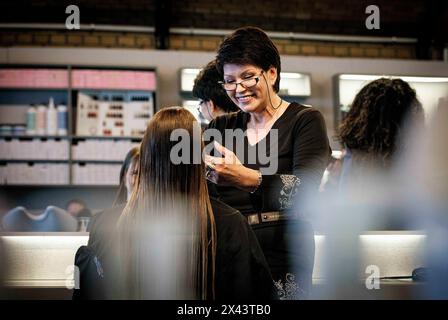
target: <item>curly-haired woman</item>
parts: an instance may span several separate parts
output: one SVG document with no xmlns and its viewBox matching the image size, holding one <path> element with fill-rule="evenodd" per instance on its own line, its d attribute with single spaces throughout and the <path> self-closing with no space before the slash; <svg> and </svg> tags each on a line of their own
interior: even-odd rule
<svg viewBox="0 0 448 320">
<path fill-rule="evenodd" d="M 408 123 L 421 124 L 424 118 L 423 109 L 417 97 L 415 90 L 406 82 L 400 79 L 381 78 L 371 82 L 362 88 L 356 96 L 347 115 L 340 126 L 338 137 L 344 148 L 342 161 L 332 165 L 339 166 L 339 189 L 345 188 L 349 183 L 362 179 L 369 170 L 386 170 L 390 167 L 397 152 L 405 147 L 400 138 Z"/>
</svg>

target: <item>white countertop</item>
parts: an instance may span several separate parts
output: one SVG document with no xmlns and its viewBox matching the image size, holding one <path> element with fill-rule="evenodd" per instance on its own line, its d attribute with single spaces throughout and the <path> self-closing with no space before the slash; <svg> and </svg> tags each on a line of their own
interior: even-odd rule
<svg viewBox="0 0 448 320">
<path fill-rule="evenodd" d="M 89 234 L 84 232 L 55 232 L 33 233 L 26 232 L 10 233 L 0 233 L 0 238 L 4 248 L 8 253 L 8 260 L 9 271 L 5 280 L 7 286 L 16 287 L 39 288 L 72 288 L 74 281 L 73 264 L 76 251 L 81 246 L 87 244 Z M 423 259 L 425 236 L 423 232 L 417 231 L 371 231 L 360 236 L 361 259 L 360 270 L 361 279 L 367 265 L 377 265 L 381 270 L 381 276 L 410 275 L 413 269 L 423 266 Z M 318 233 L 315 237 L 316 245 L 315 262 L 313 276 L 313 283 L 322 283 L 324 279 L 325 247 L 325 236 Z"/>
</svg>

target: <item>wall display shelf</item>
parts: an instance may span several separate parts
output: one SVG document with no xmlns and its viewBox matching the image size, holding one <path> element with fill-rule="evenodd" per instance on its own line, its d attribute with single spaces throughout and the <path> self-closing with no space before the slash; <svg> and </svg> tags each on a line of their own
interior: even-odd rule
<svg viewBox="0 0 448 320">
<path fill-rule="evenodd" d="M 38 139 L 44 141 L 51 139 L 59 140 L 70 139 L 70 137 L 68 136 L 47 135 L 16 135 L 12 134 L 2 135 L 0 133 L 0 138 L 7 140 L 16 139 L 25 140 Z"/>
<path fill-rule="evenodd" d="M 435 111 L 439 106 L 441 98 L 448 97 L 448 77 L 437 77 L 415 76 L 391 75 L 354 74 L 339 74 L 334 76 L 335 100 L 335 124 L 337 127 L 348 111 L 356 95 L 360 90 L 364 86 L 370 82 L 382 77 L 391 78 L 400 78 L 410 84 L 410 86 L 416 90 L 417 96 L 423 106 L 427 120 L 430 120 Z"/>
<path fill-rule="evenodd" d="M 23 67 L 19 68 L 15 67 L 3 66 L 0 71 L 0 88 L 5 88 L 12 89 L 10 88 L 25 89 L 29 88 L 34 89 L 67 89 L 69 85 L 69 81 L 68 68 L 62 67 L 41 68 L 31 67 Z"/>
<path fill-rule="evenodd" d="M 132 140 L 122 139 L 123 140 L 103 139 L 90 139 L 86 140 L 78 140 L 72 142 L 71 150 L 72 160 L 78 160 L 87 161 L 91 160 L 96 161 L 123 161 L 128 151 L 134 147 L 138 147 L 139 143 Z"/>
<path fill-rule="evenodd" d="M 0 165 L 6 163 L 28 163 L 31 165 L 35 163 L 65 163 L 68 161 L 66 160 L 59 160 L 45 159 L 41 160 L 37 159 L 10 159 L 6 160 L 0 160 Z"/>
<path fill-rule="evenodd" d="M 2 184 L 13 185 L 17 184 L 26 185 L 35 185 L 44 186 L 48 184 L 51 185 L 66 185 L 70 183 L 69 174 L 69 165 L 67 162 L 63 163 L 59 163 L 50 161 L 17 162 L 13 161 L 14 162 L 7 162 L 6 164 L 0 165 L 0 177 Z"/>
<path fill-rule="evenodd" d="M 87 164 L 85 163 L 92 164 L 120 164 L 120 165 L 124 162 L 121 160 L 95 160 L 85 159 L 82 159 L 78 160 L 72 160 L 72 163 Z"/>
<path fill-rule="evenodd" d="M 119 175 L 121 167 L 121 163 L 100 163 L 96 162 L 88 163 L 81 162 L 77 163 L 72 163 L 71 169 L 72 185 L 119 185 Z"/>
<path fill-rule="evenodd" d="M 80 184 L 76 185 L 72 184 L 71 185 L 49 184 L 42 186 L 42 184 L 10 184 L 4 189 L 12 190 L 16 190 L 20 192 L 24 192 L 24 191 L 32 193 L 36 188 L 47 191 L 50 190 L 65 190 L 63 191 L 77 190 L 81 189 L 89 192 L 92 190 L 110 189 L 116 191 L 118 187 L 116 184 L 112 184 L 108 185 L 105 184 L 101 185 L 84 185 Z M 111 195 L 115 197 L 115 194 Z"/>
<path fill-rule="evenodd" d="M 82 140 L 93 140 L 91 139 L 98 140 L 113 140 L 117 141 L 119 140 L 123 140 L 140 141 L 142 137 L 138 137 L 134 136 L 135 137 L 129 136 L 89 136 L 76 135 L 71 137 L 71 139 L 75 141 Z"/>
<path fill-rule="evenodd" d="M 0 160 L 19 160 L 23 159 L 46 160 L 69 160 L 69 139 L 51 138 L 42 138 L 20 137 L 0 137 Z"/>
<path fill-rule="evenodd" d="M 138 145 L 148 122 L 155 112 L 157 84 L 156 72 L 154 68 L 101 67 L 64 65 L 43 66 L 39 65 L 0 65 L 0 185 L 15 187 L 24 186 L 48 187 L 60 186 L 67 187 L 109 187 L 118 185 L 119 170 L 126 153 L 133 147 Z"/>
<path fill-rule="evenodd" d="M 135 91 L 131 93 L 120 91 L 113 92 L 109 90 L 107 91 L 79 91 L 77 98 L 77 118 L 76 135 L 82 135 L 115 136 L 134 136 L 138 137 L 143 135 L 148 121 L 154 113 L 154 108 L 152 94 L 148 92 Z"/>
</svg>

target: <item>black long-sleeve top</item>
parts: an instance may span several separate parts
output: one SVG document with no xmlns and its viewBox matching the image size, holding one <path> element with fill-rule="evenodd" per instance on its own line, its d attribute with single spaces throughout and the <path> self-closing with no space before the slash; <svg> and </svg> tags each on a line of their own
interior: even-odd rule
<svg viewBox="0 0 448 320">
<path fill-rule="evenodd" d="M 217 236 L 215 284 L 215 297 L 217 301 L 230 300 L 268 300 L 277 298 L 271 274 L 267 262 L 254 233 L 241 213 L 216 199 L 210 199 L 215 219 Z M 93 254 L 97 256 L 103 265 L 105 282 L 99 277 L 90 278 L 90 283 L 81 283 L 81 290 L 75 290 L 75 299 L 107 299 L 120 297 L 120 293 L 107 291 L 115 287 L 108 282 L 117 280 L 117 275 L 113 275 L 112 271 L 118 254 L 116 247 L 117 232 L 116 224 L 125 205 L 116 207 L 106 210 L 94 216 L 91 225 L 88 246 Z"/>
<path fill-rule="evenodd" d="M 221 116 L 211 121 L 208 127 L 219 130 L 222 135 L 222 144 L 236 154 L 243 165 L 252 169 L 261 170 L 262 174 L 262 181 L 260 187 L 253 193 L 243 191 L 235 187 L 221 186 L 209 183 L 210 193 L 224 202 L 237 209 L 244 214 L 258 212 L 275 211 L 289 209 L 299 201 L 301 196 L 306 194 L 310 191 L 317 191 L 324 171 L 329 161 L 331 152 L 327 135 L 325 123 L 322 115 L 317 109 L 295 103 L 291 103 L 280 117 L 275 122 L 266 137 L 253 146 L 249 144 L 246 134 L 243 140 L 245 155 L 240 157 L 237 151 L 237 141 L 233 138 L 233 148 L 229 148 L 225 136 L 226 129 L 247 131 L 247 124 L 250 119 L 250 114 L 240 111 Z M 275 174 L 263 174 L 263 168 L 269 167 L 269 163 L 264 165 L 258 156 L 255 163 L 250 163 L 249 153 L 259 149 L 261 143 L 265 143 L 268 157 L 278 160 L 278 167 Z M 278 158 L 274 153 L 275 148 L 270 147 L 271 143 L 278 148 Z M 273 129 L 277 129 L 278 139 L 274 139 Z M 210 143 L 211 139 L 205 143 Z"/>
</svg>

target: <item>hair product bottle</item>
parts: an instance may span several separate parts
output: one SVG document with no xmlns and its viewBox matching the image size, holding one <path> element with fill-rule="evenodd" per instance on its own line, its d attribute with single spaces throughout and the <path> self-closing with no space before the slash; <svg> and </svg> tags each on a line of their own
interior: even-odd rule
<svg viewBox="0 0 448 320">
<path fill-rule="evenodd" d="M 36 109 L 34 106 L 30 106 L 27 110 L 26 117 L 26 134 L 29 135 L 35 135 L 36 133 Z"/>
<path fill-rule="evenodd" d="M 47 128 L 47 135 L 56 135 L 57 131 L 57 112 L 55 107 L 53 98 L 51 96 L 49 103 L 47 113 L 47 124 L 46 122 Z"/>
<path fill-rule="evenodd" d="M 37 107 L 36 120 L 36 133 L 39 135 L 45 135 L 46 131 L 46 119 L 47 107 L 44 105 L 40 105 Z"/>
<path fill-rule="evenodd" d="M 68 119 L 67 121 L 68 115 L 67 106 L 65 105 L 58 105 L 57 110 L 57 134 L 62 136 L 63 135 L 67 135 L 68 133 Z"/>
</svg>

